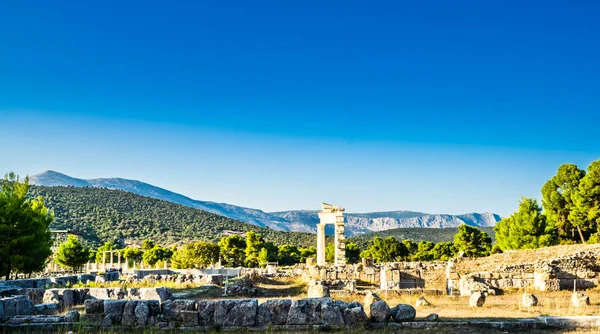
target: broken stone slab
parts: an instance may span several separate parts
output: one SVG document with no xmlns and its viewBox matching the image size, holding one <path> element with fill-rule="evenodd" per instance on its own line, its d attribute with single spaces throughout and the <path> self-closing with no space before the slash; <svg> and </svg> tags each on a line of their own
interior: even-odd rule
<svg viewBox="0 0 600 334">
<path fill-rule="evenodd" d="M 61 305 L 60 304 L 60 300 L 59 293 L 58 289 L 49 289 L 45 291 L 43 298 L 43 304 L 50 304 L 52 303 Z"/>
<path fill-rule="evenodd" d="M 245 326 L 247 327 L 254 326 L 256 318 L 258 303 L 257 299 L 248 299 L 244 300 L 225 300 L 217 301 L 216 303 L 214 315 L 214 321 L 215 325 L 226 326 Z"/>
</svg>

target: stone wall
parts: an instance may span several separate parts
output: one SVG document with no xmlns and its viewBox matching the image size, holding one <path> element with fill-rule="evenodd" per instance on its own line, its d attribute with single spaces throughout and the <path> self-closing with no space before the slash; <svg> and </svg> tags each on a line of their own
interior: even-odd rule
<svg viewBox="0 0 600 334">
<path fill-rule="evenodd" d="M 384 301 L 376 300 L 377 306 L 373 309 L 373 304 L 369 306 L 369 317 L 359 302 L 347 303 L 326 298 L 307 298 L 298 300 L 282 299 L 268 300 L 259 304 L 258 299 L 220 300 L 169 300 L 160 305 L 157 301 L 147 300 L 86 300 L 85 305 L 85 314 L 81 315 L 81 323 L 98 326 L 107 326 L 114 325 L 138 327 L 155 326 L 161 328 L 175 328 L 179 327 L 204 329 L 215 328 L 264 328 L 268 326 L 299 329 L 303 326 L 316 326 L 324 328 L 354 328 L 366 325 L 370 322 L 400 321 L 413 321 L 415 316 L 414 309 L 407 304 L 390 309 Z"/>
<path fill-rule="evenodd" d="M 594 287 L 600 284 L 600 264 L 598 260 L 598 251 L 584 251 L 548 260 L 539 260 L 528 263 L 508 264 L 498 263 L 493 270 L 485 271 L 467 271 L 468 265 L 462 264 L 464 262 L 475 268 L 479 267 L 476 261 L 463 258 L 453 259 L 448 262 L 447 270 L 448 290 L 461 295 L 469 295 L 475 291 L 490 293 L 497 293 L 507 289 L 526 289 L 542 291 L 553 291 L 574 289 L 575 285 L 578 289 L 585 289 Z M 456 270 L 459 265 L 462 270 Z"/>
</svg>

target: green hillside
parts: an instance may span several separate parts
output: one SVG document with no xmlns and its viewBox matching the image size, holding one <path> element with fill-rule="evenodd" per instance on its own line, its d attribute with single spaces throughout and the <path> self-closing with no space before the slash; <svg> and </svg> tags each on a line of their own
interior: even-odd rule
<svg viewBox="0 0 600 334">
<path fill-rule="evenodd" d="M 159 243 L 167 245 L 195 240 L 216 241 L 229 231 L 240 232 L 252 231 L 262 234 L 265 239 L 276 244 L 288 243 L 303 247 L 315 245 L 316 239 L 315 234 L 276 231 L 268 228 L 263 228 L 200 210 L 127 192 L 102 188 L 91 188 L 30 186 L 30 196 L 41 196 L 45 199 L 47 207 L 54 211 L 55 219 L 51 226 L 52 229 L 70 229 L 80 232 L 94 246 L 109 240 L 125 243 L 138 243 L 145 239 L 152 239 Z"/>
<path fill-rule="evenodd" d="M 383 231 L 367 233 L 349 238 L 349 242 L 353 242 L 359 245 L 362 250 L 367 247 L 369 243 L 376 235 L 384 238 L 388 236 L 394 236 L 397 240 L 411 239 L 416 242 L 423 240 L 434 242 L 434 243 L 452 241 L 454 236 L 457 232 L 457 228 L 400 228 L 396 229 L 392 229 Z M 492 238 L 492 242 L 495 243 L 495 235 L 493 227 L 480 227 L 479 229 L 487 233 Z"/>
</svg>

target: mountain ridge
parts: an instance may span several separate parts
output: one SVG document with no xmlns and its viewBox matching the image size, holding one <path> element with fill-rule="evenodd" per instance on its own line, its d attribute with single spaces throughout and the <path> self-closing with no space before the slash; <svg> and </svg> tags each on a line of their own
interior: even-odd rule
<svg viewBox="0 0 600 334">
<path fill-rule="evenodd" d="M 271 212 L 224 203 L 197 200 L 141 181 L 121 178 L 105 178 L 83 179 L 75 178 L 59 172 L 49 170 L 30 177 L 31 184 L 45 186 L 63 186 L 104 188 L 121 190 L 194 208 L 252 224 L 261 227 L 267 227 L 275 230 L 286 231 L 316 233 L 316 225 L 318 221 L 318 210 L 294 210 Z M 500 220 L 500 216 L 489 212 L 481 213 L 468 213 L 459 215 L 441 214 L 433 214 L 404 210 L 361 213 L 345 213 L 346 221 L 346 232 L 348 236 L 397 228 L 410 227 L 424 227 L 437 228 L 454 227 L 464 224 L 480 227 L 485 226 L 493 226 Z M 332 234 L 332 229 L 328 226 L 325 232 Z"/>
</svg>

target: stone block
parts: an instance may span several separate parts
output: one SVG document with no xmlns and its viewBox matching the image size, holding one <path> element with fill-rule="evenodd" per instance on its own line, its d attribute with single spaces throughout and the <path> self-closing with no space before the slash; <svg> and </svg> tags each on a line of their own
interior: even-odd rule
<svg viewBox="0 0 600 334">
<path fill-rule="evenodd" d="M 154 288 L 140 288 L 139 291 L 140 295 L 140 299 L 145 300 L 157 300 L 162 303 L 167 300 L 172 299 L 171 289 L 164 287 L 158 287 Z"/>
<path fill-rule="evenodd" d="M 391 314 L 390 309 L 387 303 L 383 300 L 379 300 L 372 303 L 369 308 L 370 308 L 370 313 L 371 319 L 375 322 L 384 322 L 388 320 Z"/>
<path fill-rule="evenodd" d="M 106 299 L 110 299 L 110 296 L 109 289 L 103 288 L 89 288 L 88 293 L 89 297 L 95 299 L 102 299 L 102 300 Z"/>
<path fill-rule="evenodd" d="M 191 326 L 198 326 L 199 324 L 199 315 L 198 311 L 182 310 L 180 313 L 181 322 L 184 326 L 188 327 Z"/>
<path fill-rule="evenodd" d="M 103 319 L 104 319 L 104 315 L 102 314 L 89 314 L 85 313 L 87 314 L 82 314 L 80 317 L 80 322 L 87 324 L 96 326 L 100 325 Z"/>
<path fill-rule="evenodd" d="M 344 320 L 346 326 L 353 326 L 362 325 L 368 322 L 369 319 L 364 311 L 362 305 L 355 303 L 351 303 L 342 311 Z"/>
<path fill-rule="evenodd" d="M 43 301 L 44 304 L 54 303 L 56 304 L 60 304 L 59 290 L 55 289 L 50 289 L 45 291 L 42 302 Z"/>
<path fill-rule="evenodd" d="M 214 323 L 214 314 L 216 305 L 216 301 L 204 300 L 198 300 L 197 303 L 197 308 L 199 315 L 199 326 L 212 326 Z"/>
<path fill-rule="evenodd" d="M 103 314 L 104 310 L 104 300 L 96 299 L 89 299 L 84 301 L 84 306 L 86 314 Z"/>
<path fill-rule="evenodd" d="M 150 326 L 154 325 L 155 321 L 155 317 L 160 313 L 160 306 L 159 301 L 155 300 L 139 300 L 134 312 L 136 319 L 136 321 L 139 326 Z"/>
<path fill-rule="evenodd" d="M 4 316 L 8 317 L 18 315 L 32 315 L 34 312 L 34 304 L 30 301 L 28 297 L 24 295 L 18 295 L 1 299 L 1 303 L 3 304 L 3 310 Z"/>
<path fill-rule="evenodd" d="M 400 322 L 413 321 L 416 316 L 416 312 L 415 308 L 410 305 L 406 304 L 400 304 L 390 309 L 390 313 L 395 322 Z"/>
<path fill-rule="evenodd" d="M 334 327 L 343 327 L 345 323 L 344 320 L 343 315 L 340 309 L 337 305 L 332 302 L 325 302 L 321 304 L 321 323 L 328 326 Z"/>
<path fill-rule="evenodd" d="M 181 321 L 180 315 L 182 310 L 189 311 L 193 311 L 197 310 L 196 305 L 196 300 L 166 300 L 162 305 L 162 313 L 166 320 L 177 320 Z"/>
<path fill-rule="evenodd" d="M 125 326 L 135 326 L 137 323 L 136 315 L 135 314 L 135 310 L 137 306 L 138 301 L 127 301 L 123 309 L 123 311 L 121 319 L 121 324 Z"/>
<path fill-rule="evenodd" d="M 248 299 L 244 300 L 225 300 L 217 301 L 216 303 L 214 315 L 214 321 L 215 325 L 226 326 L 243 326 L 247 327 L 254 326 L 256 318 L 258 303 L 256 299 Z"/>
<path fill-rule="evenodd" d="M 317 324 L 321 323 L 321 306 L 322 302 L 331 302 L 331 298 L 307 298 L 293 301 L 288 314 L 287 325 L 310 325 Z"/>
<path fill-rule="evenodd" d="M 111 324 L 117 324 L 121 323 L 121 320 L 125 304 L 127 303 L 127 301 L 121 300 L 104 300 L 104 312 L 105 316 L 109 317 L 111 321 Z"/>
<path fill-rule="evenodd" d="M 63 289 L 65 290 L 61 290 L 62 294 L 62 299 L 63 307 L 70 308 L 74 306 L 74 295 L 73 290 L 69 289 Z"/>
<path fill-rule="evenodd" d="M 274 300 L 268 300 L 263 303 L 259 305 L 257 312 L 257 321 L 256 325 L 261 326 L 270 324 L 273 325 L 285 325 L 287 321 L 288 316 L 292 301 L 288 299 L 276 299 Z"/>
</svg>

